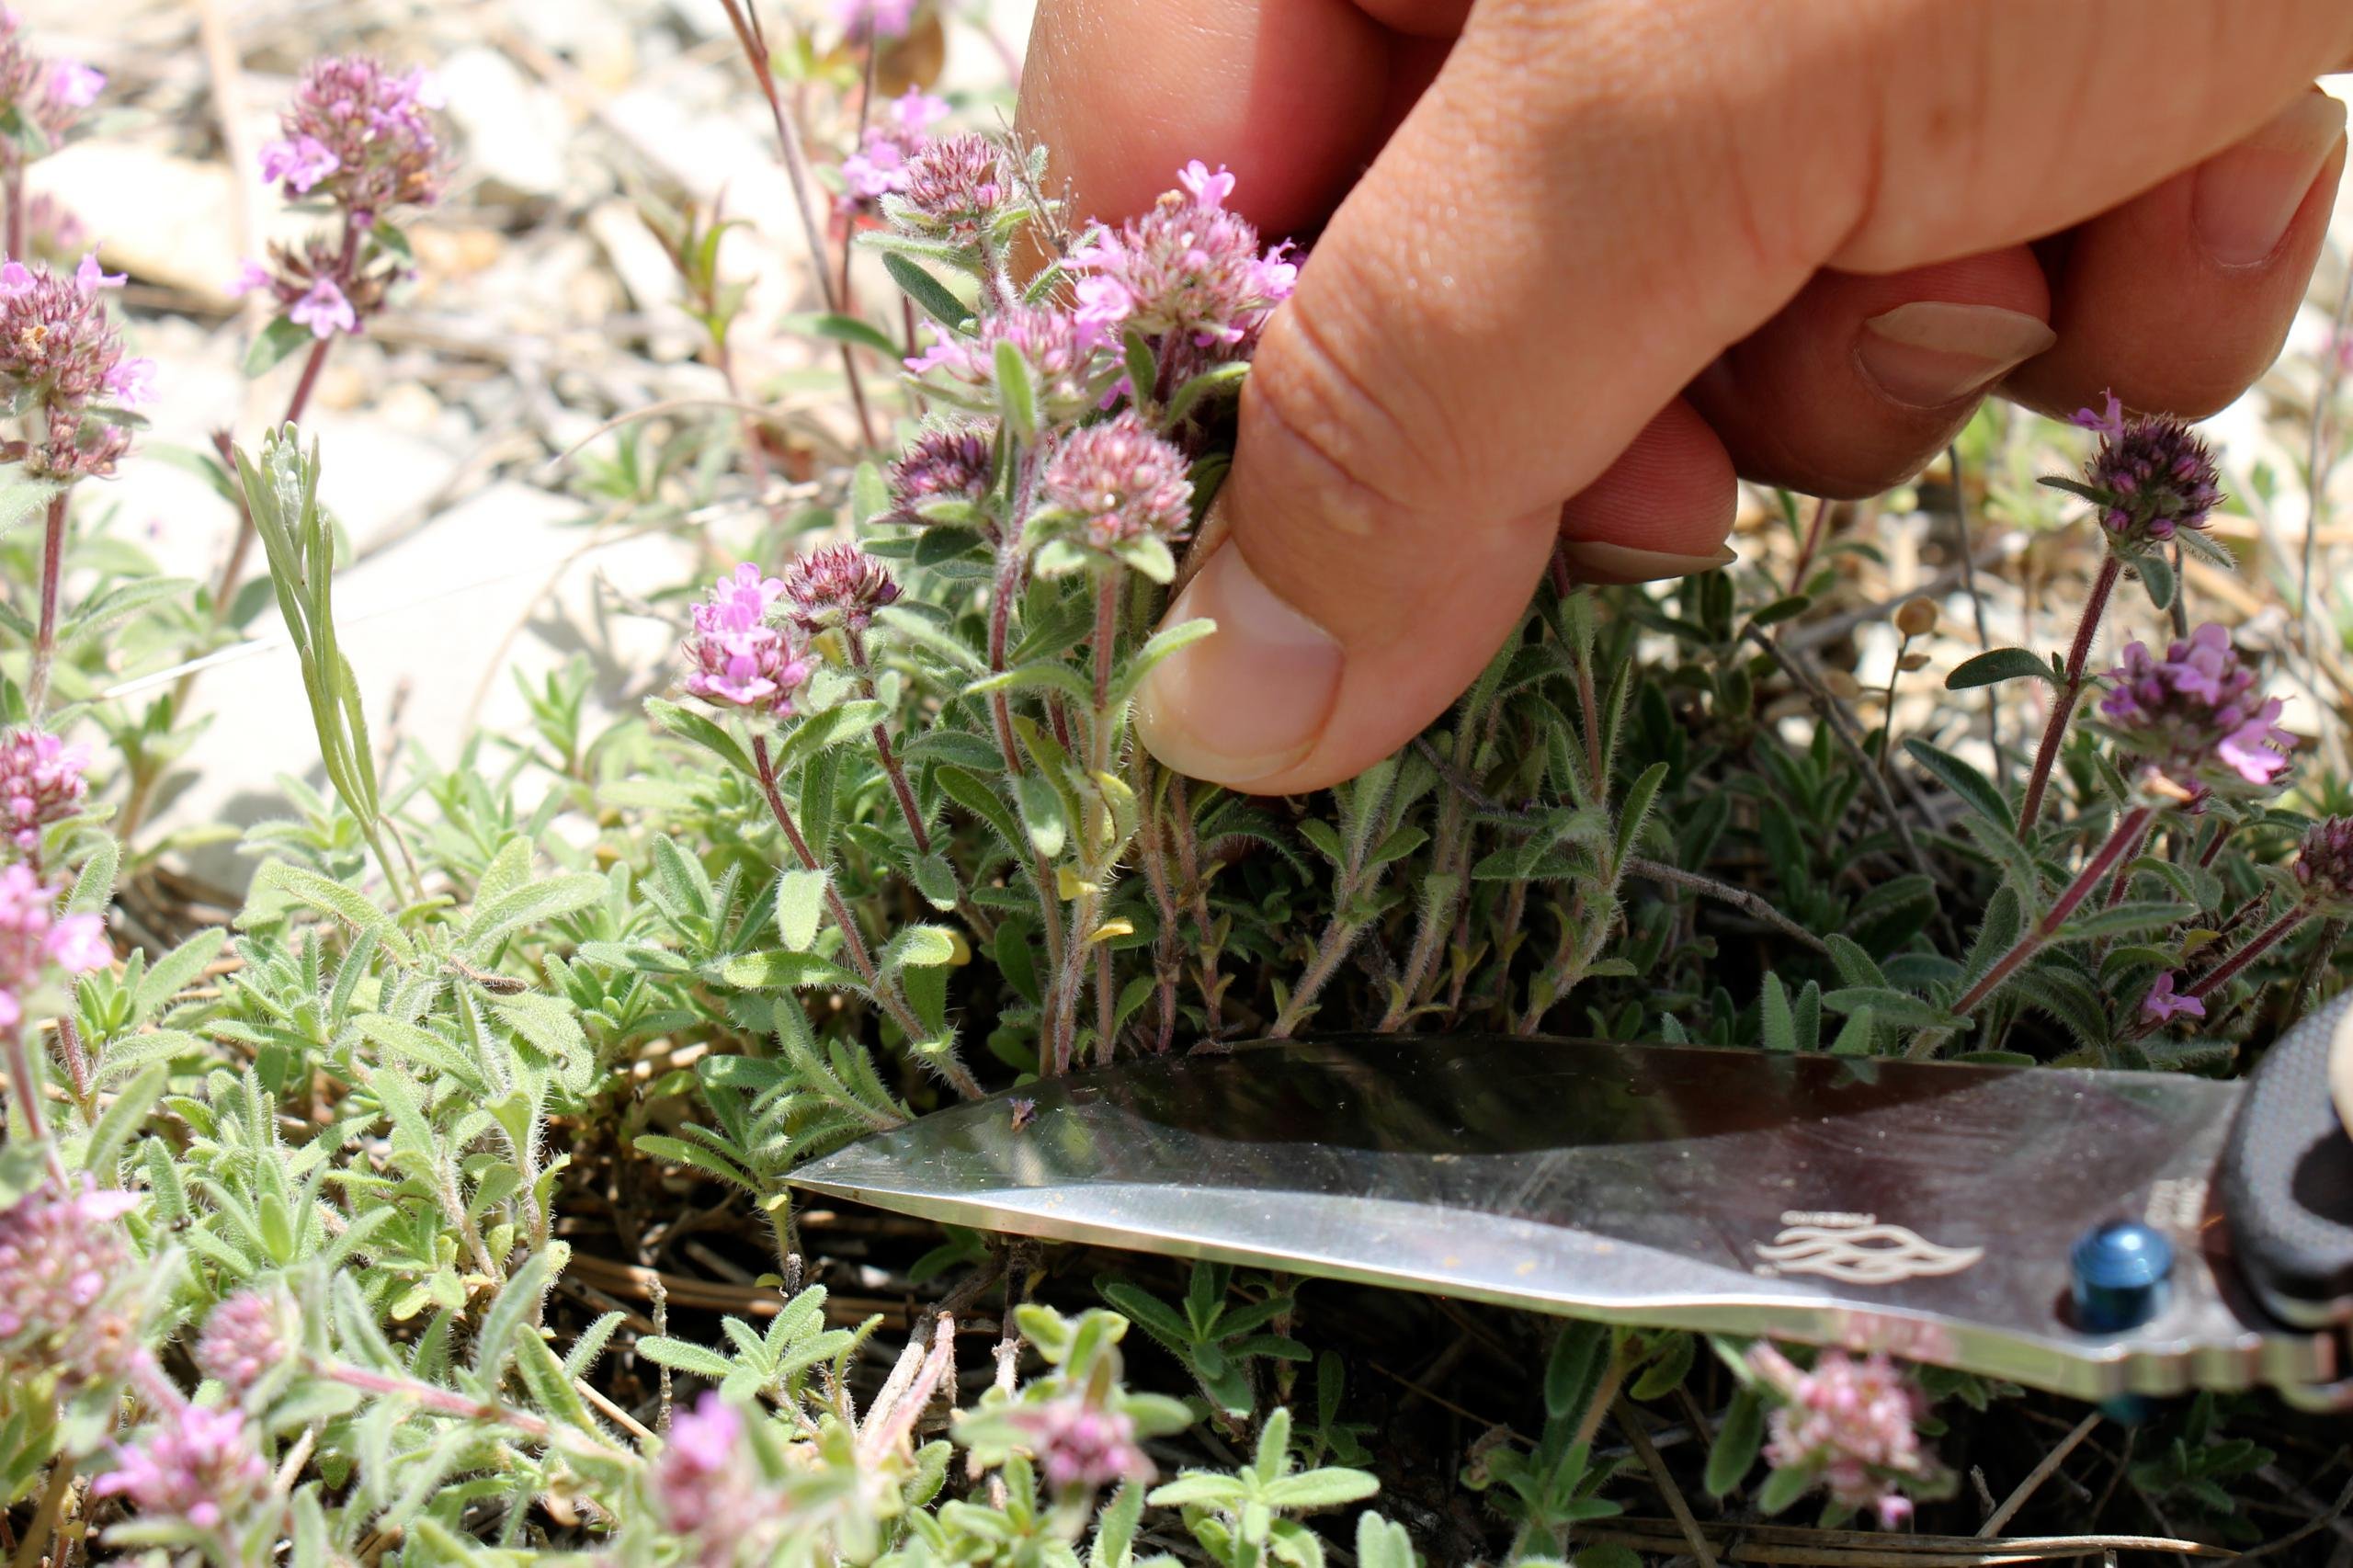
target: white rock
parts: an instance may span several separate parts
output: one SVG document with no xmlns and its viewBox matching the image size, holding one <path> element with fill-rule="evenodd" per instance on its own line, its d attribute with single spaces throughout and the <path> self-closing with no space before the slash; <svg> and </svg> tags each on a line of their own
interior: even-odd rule
<svg viewBox="0 0 2353 1568">
<path fill-rule="evenodd" d="M 447 112 L 463 133 L 462 167 L 511 193 L 536 198 L 551 197 L 562 188 L 564 177 L 563 152 L 570 130 L 563 104 L 552 92 L 527 77 L 506 55 L 484 45 L 471 45 L 456 51 L 435 69 L 447 96 Z"/>
</svg>

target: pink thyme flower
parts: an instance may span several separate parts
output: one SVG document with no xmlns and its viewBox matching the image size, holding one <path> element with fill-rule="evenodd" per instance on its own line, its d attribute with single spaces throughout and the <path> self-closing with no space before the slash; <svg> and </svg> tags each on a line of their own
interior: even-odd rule
<svg viewBox="0 0 2353 1568">
<path fill-rule="evenodd" d="M 887 40 L 904 37 L 912 28 L 916 0 L 837 0 L 835 16 L 846 32 L 854 40 Z"/>
<path fill-rule="evenodd" d="M 993 485 L 995 426 L 972 423 L 930 428 L 920 434 L 891 468 L 889 479 L 897 508 L 893 521 L 922 521 L 919 508 L 927 501 L 949 499 L 977 503 L 985 498 Z"/>
<path fill-rule="evenodd" d="M 290 1318 L 291 1304 L 279 1290 L 262 1289 L 239 1291 L 217 1304 L 207 1317 L 192 1356 L 202 1374 L 222 1383 L 233 1400 L 240 1400 L 292 1354 L 297 1335 Z"/>
<path fill-rule="evenodd" d="M 350 214 L 377 219 L 400 205 L 428 206 L 438 199 L 445 173 L 444 149 L 430 112 L 440 99 L 434 79 L 419 69 L 398 74 L 375 60 L 358 56 L 321 56 L 306 65 L 293 98 L 280 116 L 281 137 L 263 149 L 264 177 L 282 184 L 290 197 L 318 191 Z"/>
<path fill-rule="evenodd" d="M 910 155 L 923 143 L 931 128 L 949 113 L 948 102 L 913 87 L 905 94 L 891 102 L 864 132 L 859 149 L 842 161 L 840 170 L 846 188 L 845 205 L 865 212 L 874 212 L 881 198 L 904 191 L 907 184 L 907 165 Z"/>
<path fill-rule="evenodd" d="M 0 266 L 0 299 L 17 299 L 28 296 L 36 288 L 37 275 L 22 262 L 10 260 Z"/>
<path fill-rule="evenodd" d="M 1065 542 L 1079 551 L 1105 559 L 1127 559 L 1123 547 L 1148 540 L 1164 547 L 1183 538 L 1189 525 L 1193 492 L 1184 455 L 1129 410 L 1103 422 L 1079 429 L 1063 439 L 1050 458 L 1043 475 L 1042 494 L 1049 512 L 1040 521 L 1040 538 Z M 1056 563 L 1041 556 L 1039 571 L 1049 577 L 1057 574 Z"/>
<path fill-rule="evenodd" d="M 270 1471 L 252 1443 L 244 1415 L 238 1412 L 187 1405 L 164 1413 L 140 1441 L 116 1447 L 114 1468 L 97 1479 L 92 1490 L 100 1495 L 123 1495 L 142 1517 L 155 1522 L 176 1520 L 209 1533 L 229 1523 L 267 1496 Z"/>
<path fill-rule="evenodd" d="M 1098 226 L 1068 259 L 1069 269 L 1082 276 L 1079 297 L 1086 320 L 1108 331 L 1132 326 L 1150 338 L 1178 334 L 1194 347 L 1233 352 L 1253 338 L 1270 311 L 1296 288 L 1297 269 L 1284 244 L 1262 252 L 1256 227 L 1223 207 L 1235 181 L 1222 167 L 1212 174 L 1197 160 L 1179 175 L 1186 192 L 1168 191 L 1143 217 L 1129 221 L 1117 232 Z"/>
<path fill-rule="evenodd" d="M 242 297 L 256 290 L 273 288 L 275 278 L 270 269 L 254 257 L 241 258 L 239 269 L 228 285 L 228 292 L 233 297 Z"/>
<path fill-rule="evenodd" d="M 2292 875 L 2312 903 L 2333 913 L 2353 913 L 2353 816 L 2336 816 L 2316 824 L 2303 835 Z"/>
<path fill-rule="evenodd" d="M 1883 1353 L 1858 1359 L 1837 1350 L 1824 1350 L 1811 1371 L 1802 1371 L 1762 1340 L 1749 1350 L 1750 1366 L 1785 1400 L 1770 1413 L 1766 1457 L 1774 1469 L 1810 1471 L 1825 1486 L 1835 1503 L 1850 1509 L 1874 1508 L 1883 1524 L 1892 1526 L 1909 1515 L 1911 1505 L 1897 1487 L 1942 1482 L 1942 1468 L 1922 1449 L 1915 1425 L 1927 1414 L 1926 1399 Z"/>
<path fill-rule="evenodd" d="M 1104 1409 L 1074 1393 L 1009 1412 L 1010 1422 L 1025 1435 L 1050 1488 L 1056 1492 L 1091 1491 L 1120 1481 L 1148 1482 L 1154 1468 L 1137 1443 L 1132 1420 L 1123 1413 Z"/>
<path fill-rule="evenodd" d="M 2127 416 L 2119 398 L 2109 392 L 2103 410 L 2079 409 L 2072 422 L 2100 433 L 2101 444 L 2083 473 L 2083 488 L 2097 498 L 2102 524 L 2120 544 L 2171 540 L 2178 528 L 2203 529 L 2222 498 L 2217 465 L 2211 449 L 2183 422 L 2166 415 Z"/>
<path fill-rule="evenodd" d="M 40 983 L 52 965 L 70 973 L 88 972 L 110 962 L 113 955 L 105 937 L 102 918 L 93 914 L 58 915 L 55 908 L 57 891 L 42 884 L 30 868 L 20 861 L 0 869 L 0 1028 L 15 1028 L 22 1020 L 21 999 L 28 989 Z"/>
<path fill-rule="evenodd" d="M 126 1191 L 102 1191 L 84 1183 L 69 1192 L 48 1181 L 0 1211 L 0 1367 L 15 1359 L 39 1364 L 54 1344 L 74 1331 L 106 1291 L 106 1284 L 130 1264 L 130 1245 L 115 1223 L 140 1201 Z"/>
<path fill-rule="evenodd" d="M 1018 302 L 981 317 L 975 335 L 969 337 L 930 325 L 936 341 L 921 354 L 904 362 L 915 375 L 942 370 L 956 382 L 992 392 L 995 382 L 995 347 L 1000 343 L 1010 343 L 1026 364 L 1041 406 L 1057 415 L 1069 416 L 1095 405 L 1100 390 L 1088 384 L 1101 335 L 1066 311 Z"/>
<path fill-rule="evenodd" d="M 114 281 L 87 256 L 72 276 L 12 261 L 0 266 L 0 389 L 32 402 L 49 439 L 28 455 L 36 472 L 73 478 L 108 473 L 130 442 L 127 430 L 89 416 L 96 406 L 116 401 L 123 345 L 102 303 L 101 291 Z"/>
<path fill-rule="evenodd" d="M 74 275 L 76 283 L 85 290 L 93 292 L 101 289 L 123 287 L 127 281 L 127 274 L 108 274 L 105 272 L 94 250 L 84 255 L 77 265 Z"/>
<path fill-rule="evenodd" d="M 325 143 L 315 137 L 305 135 L 275 140 L 264 145 L 260 153 L 260 165 L 265 181 L 284 184 L 292 194 L 306 194 L 342 165 L 339 157 Z"/>
<path fill-rule="evenodd" d="M 54 60 L 50 62 L 46 86 L 49 97 L 57 104 L 77 110 L 93 106 L 108 80 L 105 74 L 82 62 L 70 60 Z"/>
<path fill-rule="evenodd" d="M 808 678 L 813 665 L 794 644 L 787 627 L 770 623 L 769 611 L 785 589 L 779 578 L 763 578 L 755 565 L 745 562 L 714 585 L 709 601 L 693 608 L 694 630 L 685 647 L 690 668 L 684 684 L 689 694 L 721 706 L 737 706 L 781 719 L 793 712 L 793 698 Z"/>
<path fill-rule="evenodd" d="M 2172 642 L 2161 661 L 2140 641 L 2129 645 L 2097 709 L 2099 725 L 2124 749 L 2188 788 L 2215 782 L 2230 788 L 2269 788 L 2287 770 L 2295 738 L 2278 725 L 2283 704 L 2260 695 L 2256 672 L 2245 665 L 2222 627 L 2210 622 L 2197 627 L 2189 639 Z"/>
<path fill-rule="evenodd" d="M 688 1539 L 688 1561 L 702 1568 L 722 1568 L 738 1562 L 745 1549 L 767 1534 L 774 1515 L 775 1502 L 766 1494 L 745 1449 L 744 1419 L 718 1392 L 709 1390 L 691 1409 L 675 1415 L 664 1448 L 650 1468 L 650 1484 L 659 1514 L 671 1531 Z"/>
<path fill-rule="evenodd" d="M 86 746 L 64 744 L 54 735 L 32 727 L 19 727 L 0 735 L 0 828 L 21 851 L 29 854 L 39 849 L 42 826 L 78 814 L 86 793 L 83 775 L 90 757 Z"/>
<path fill-rule="evenodd" d="M 2177 977 L 2171 971 L 2159 975 L 2142 1001 L 2140 1010 L 2143 1017 L 2152 1023 L 2165 1024 L 2179 1017 L 2203 1018 L 2207 1013 L 2201 998 L 2176 992 Z"/>
<path fill-rule="evenodd" d="M 153 358 L 142 357 L 121 360 L 108 375 L 104 383 L 115 404 L 127 409 L 136 409 L 153 404 L 159 395 L 156 383 L 157 364 Z"/>
<path fill-rule="evenodd" d="M 806 631 L 814 631 L 836 625 L 861 631 L 870 625 L 874 611 L 897 600 L 901 589 L 882 562 L 850 543 L 820 548 L 790 562 L 782 581 L 793 620 Z"/>
<path fill-rule="evenodd" d="M 986 136 L 970 132 L 924 141 L 906 160 L 893 200 L 885 204 L 884 211 L 898 226 L 911 233 L 971 244 L 988 232 L 995 217 L 1015 199 L 1016 187 L 1004 150 Z"/>
<path fill-rule="evenodd" d="M 314 278 L 304 294 L 290 306 L 287 315 L 296 323 L 309 327 L 315 338 L 326 338 L 336 332 L 358 333 L 358 320 L 353 305 L 332 277 L 321 276 Z"/>
</svg>

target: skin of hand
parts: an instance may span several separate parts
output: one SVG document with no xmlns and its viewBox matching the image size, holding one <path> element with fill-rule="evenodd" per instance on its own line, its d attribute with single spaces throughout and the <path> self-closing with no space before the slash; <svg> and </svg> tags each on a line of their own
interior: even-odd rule
<svg viewBox="0 0 2353 1568">
<path fill-rule="evenodd" d="M 1137 710 L 1142 743 L 1177 770 L 1256 793 L 1295 793 L 1347 778 L 1397 748 L 1446 709 L 1509 633 L 1559 541 L 1575 575 L 1602 584 L 1681 575 L 1726 563 L 1737 475 L 1832 497 L 1872 494 L 1919 471 L 1991 392 L 2061 415 L 2112 388 L 2131 407 L 2201 416 L 2235 398 L 2276 357 L 2320 252 L 2345 153 L 2345 110 L 2313 78 L 2353 62 L 2353 8 L 2341 0 L 1868 0 L 1850 5 L 1757 5 L 1755 0 L 1040 0 L 1018 125 L 1049 148 L 1077 214 L 1114 219 L 1145 209 L 1188 157 L 1233 169 L 1236 207 L 1268 233 L 1313 241 L 1297 294 L 1267 325 L 1242 399 L 1238 449 L 1199 568 L 1168 613 L 1220 628 L 1154 671 Z"/>
</svg>

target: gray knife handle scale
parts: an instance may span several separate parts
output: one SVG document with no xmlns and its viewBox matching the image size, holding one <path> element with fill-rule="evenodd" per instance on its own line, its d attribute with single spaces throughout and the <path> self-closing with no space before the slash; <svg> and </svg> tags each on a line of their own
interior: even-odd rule
<svg viewBox="0 0 2353 1568">
<path fill-rule="evenodd" d="M 2247 1083 L 2217 1174 L 2220 1199 L 2244 1277 L 2273 1314 L 2300 1328 L 2353 1322 L 2353 1144 L 2332 1102 L 2328 1070 L 2332 1047 L 2341 1028 L 2353 1026 L 2353 994 L 2348 993 L 2301 1021 L 2273 1044 Z"/>
</svg>

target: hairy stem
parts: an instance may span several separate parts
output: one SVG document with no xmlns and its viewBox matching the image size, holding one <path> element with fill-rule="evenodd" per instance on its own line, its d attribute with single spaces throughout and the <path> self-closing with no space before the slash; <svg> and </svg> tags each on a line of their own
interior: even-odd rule
<svg viewBox="0 0 2353 1568">
<path fill-rule="evenodd" d="M 2139 806 L 2127 812 L 2097 852 L 2090 858 L 2040 919 L 2028 931 L 1948 1010 L 1958 1016 L 1967 1017 L 2018 969 L 2050 941 L 2103 878 L 2109 875 L 2130 846 L 2141 841 L 2156 812 L 2154 806 Z"/>
<path fill-rule="evenodd" d="M 2302 926 L 2314 913 L 2308 903 L 2300 903 L 2286 911 L 2269 926 L 2253 937 L 2192 985 L 2186 994 L 2201 1000 L 2230 982 L 2258 957 Z"/>
<path fill-rule="evenodd" d="M 49 502 L 45 519 L 38 626 L 26 701 L 29 717 L 38 723 L 45 708 L 54 658 L 58 613 L 70 489 L 61 489 Z"/>
<path fill-rule="evenodd" d="M 2064 683 L 2054 699 L 2027 785 L 2019 814 L 2018 835 L 2022 843 L 2030 839 L 2064 735 L 2085 685 L 2085 670 L 2109 598 L 2120 573 L 2120 559 L 2111 551 L 2106 556 L 2083 610 L 2065 666 Z"/>
<path fill-rule="evenodd" d="M 871 733 L 881 767 L 890 782 L 918 856 L 930 854 L 931 842 L 905 768 L 892 746 L 887 722 L 878 722 Z M 855 628 L 843 629 L 861 695 L 870 699 L 876 695 L 877 688 L 862 633 Z"/>
<path fill-rule="evenodd" d="M 11 1091 L 26 1121 L 28 1138 L 43 1148 L 51 1176 L 63 1192 L 70 1190 L 70 1176 L 53 1142 L 50 1139 L 43 1098 L 45 1091 L 41 1074 L 32 1056 L 26 1031 L 21 1026 L 4 1030 Z"/>
</svg>

